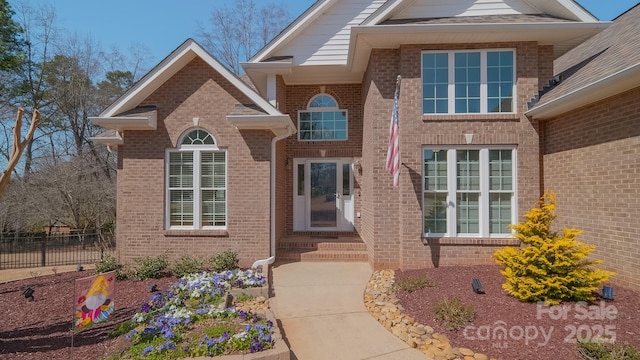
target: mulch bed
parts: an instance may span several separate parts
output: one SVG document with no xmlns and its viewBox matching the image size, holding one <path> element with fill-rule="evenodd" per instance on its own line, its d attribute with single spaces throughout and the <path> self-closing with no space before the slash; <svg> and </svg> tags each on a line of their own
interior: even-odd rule
<svg viewBox="0 0 640 360">
<path fill-rule="evenodd" d="M 534 303 L 524 303 L 509 295 L 500 287 L 505 278 L 499 272 L 499 266 L 486 265 L 481 266 L 447 267 L 401 272 L 396 272 L 396 279 L 417 274 L 425 274 L 436 283 L 436 287 L 428 287 L 410 293 L 400 290 L 396 294 L 405 310 L 405 314 L 412 316 L 420 323 L 431 326 L 438 332 L 447 336 L 453 346 L 470 348 L 475 351 L 500 359 L 536 360 L 541 359 L 580 359 L 575 341 L 578 336 L 589 338 L 599 334 L 611 334 L 615 336 L 618 343 L 625 342 L 640 348 L 640 328 L 637 323 L 640 318 L 640 292 L 634 291 L 620 287 L 614 287 L 614 301 L 606 301 L 599 299 L 592 304 L 563 303 L 561 307 L 540 307 Z M 456 331 L 450 331 L 436 321 L 432 310 L 435 303 L 456 297 L 461 299 L 463 303 L 473 305 L 476 317 L 470 327 Z M 486 294 L 477 294 L 472 291 L 471 283 L 474 278 L 480 279 Z M 506 329 L 506 335 L 499 330 Z"/>
<path fill-rule="evenodd" d="M 74 300 L 74 283 L 75 279 L 93 275 L 93 271 L 84 271 L 40 276 L 23 280 L 0 284 L 0 359 L 88 359 L 100 359 L 122 349 L 123 341 L 110 338 L 107 334 L 119 324 L 127 320 L 140 309 L 140 305 L 149 298 L 150 294 L 147 286 L 150 282 L 157 284 L 159 289 L 163 291 L 177 279 L 173 277 L 143 281 L 133 280 L 117 281 L 114 298 L 115 314 L 111 320 L 76 333 L 73 337 L 74 345 L 71 349 Z M 35 289 L 34 301 L 27 301 L 22 292 L 29 286 Z"/>
</svg>

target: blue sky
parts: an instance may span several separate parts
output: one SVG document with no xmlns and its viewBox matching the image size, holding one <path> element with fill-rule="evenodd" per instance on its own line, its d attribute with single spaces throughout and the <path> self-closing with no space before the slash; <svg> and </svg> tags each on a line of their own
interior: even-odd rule
<svg viewBox="0 0 640 360">
<path fill-rule="evenodd" d="M 142 44 L 151 51 L 148 64 L 156 64 L 189 37 L 195 37 L 199 25 L 205 25 L 215 7 L 232 3 L 227 0 L 111 0 L 107 1 L 91 0 L 8 0 L 12 6 L 19 1 L 25 1 L 32 4 L 50 4 L 56 9 L 59 26 L 70 32 L 75 32 L 82 36 L 89 36 L 106 50 L 114 46 L 125 52 L 131 45 Z M 638 3 L 638 0 L 577 0 L 580 4 L 601 20 L 611 20 Z M 292 16 L 296 17 L 313 4 L 316 0 L 280 0 L 288 9 Z M 270 0 L 254 0 L 258 6 L 275 2 Z"/>
</svg>

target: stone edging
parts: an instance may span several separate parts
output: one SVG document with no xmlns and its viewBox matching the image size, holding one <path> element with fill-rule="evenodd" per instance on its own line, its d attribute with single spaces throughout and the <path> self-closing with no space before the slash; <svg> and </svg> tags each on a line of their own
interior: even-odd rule
<svg viewBox="0 0 640 360">
<path fill-rule="evenodd" d="M 487 355 L 475 352 L 467 348 L 453 347 L 446 336 L 435 332 L 433 328 L 419 323 L 413 318 L 402 313 L 404 310 L 395 294 L 393 287 L 395 274 L 393 270 L 382 270 L 374 272 L 366 288 L 364 295 L 365 305 L 372 316 L 388 330 L 411 347 L 422 351 L 429 359 L 438 360 L 485 360 L 489 359 Z"/>
</svg>

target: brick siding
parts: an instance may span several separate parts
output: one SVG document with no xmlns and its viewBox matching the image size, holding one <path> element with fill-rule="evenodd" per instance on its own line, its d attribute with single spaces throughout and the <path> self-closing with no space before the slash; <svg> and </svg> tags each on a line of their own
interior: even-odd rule
<svg viewBox="0 0 640 360">
<path fill-rule="evenodd" d="M 636 89 L 590 105 L 547 121 L 544 125 L 544 182 L 546 189 L 555 191 L 557 198 L 557 218 L 555 226 L 559 229 L 566 226 L 585 231 L 578 239 L 597 246 L 591 258 L 604 260 L 602 267 L 618 272 L 612 282 L 640 290 L 640 241 L 637 236 L 640 223 L 640 102 L 640 87 Z"/>
<path fill-rule="evenodd" d="M 548 47 L 540 47 L 534 42 L 517 43 L 467 44 L 421 46 L 417 45 L 402 46 L 399 50 L 373 49 L 363 87 L 365 112 L 364 146 L 363 151 L 362 237 L 369 246 L 374 268 L 389 267 L 407 269 L 445 265 L 482 264 L 492 262 L 491 253 L 501 246 L 517 244 L 511 238 L 497 242 L 493 239 L 422 239 L 422 147 L 430 145 L 466 145 L 464 133 L 474 133 L 473 145 L 517 145 L 517 169 L 518 213 L 521 217 L 535 202 L 540 194 L 540 163 L 539 124 L 524 116 L 527 101 L 539 90 L 538 76 L 549 73 L 552 59 L 548 54 Z M 446 116 L 422 115 L 421 50 L 447 50 L 476 48 L 515 48 L 517 56 L 517 114 Z M 390 116 L 397 74 L 402 76 L 400 103 L 400 126 L 401 172 L 399 188 L 393 189 L 391 178 L 384 170 Z"/>
<path fill-rule="evenodd" d="M 229 249 L 238 250 L 242 266 L 249 266 L 254 260 L 269 257 L 270 201 L 270 158 L 272 133 L 268 131 L 240 131 L 226 120 L 226 116 L 234 107 L 236 103 L 251 103 L 248 98 L 202 60 L 197 57 L 171 78 L 144 101 L 142 105 L 156 105 L 158 113 L 158 126 L 156 131 L 126 131 L 124 135 L 124 145 L 119 147 L 118 192 L 117 214 L 119 255 L 122 262 L 129 262 L 136 257 L 153 256 L 165 253 L 173 260 L 184 254 L 208 256 L 220 251 Z M 214 136 L 219 147 L 227 149 L 227 216 L 228 222 L 226 231 L 166 231 L 165 226 L 165 150 L 175 147 L 181 135 L 194 128 L 193 118 L 200 118 L 199 127 L 206 129 Z"/>
</svg>

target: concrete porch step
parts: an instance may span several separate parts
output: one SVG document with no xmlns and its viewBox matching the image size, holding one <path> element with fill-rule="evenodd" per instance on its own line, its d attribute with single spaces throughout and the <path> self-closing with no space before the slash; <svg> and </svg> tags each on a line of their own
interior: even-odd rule
<svg viewBox="0 0 640 360">
<path fill-rule="evenodd" d="M 366 245 L 359 236 L 351 234 L 314 234 L 312 235 L 305 234 L 301 235 L 294 235 L 283 238 L 278 243 L 276 256 L 278 260 L 297 261 L 336 261 L 353 262 L 368 261 L 368 254 Z"/>
<path fill-rule="evenodd" d="M 364 250 L 360 251 L 356 250 L 322 250 L 300 249 L 279 249 L 276 257 L 278 260 L 293 261 L 300 261 L 319 262 L 323 261 L 352 262 L 368 262 L 368 253 Z"/>
</svg>

